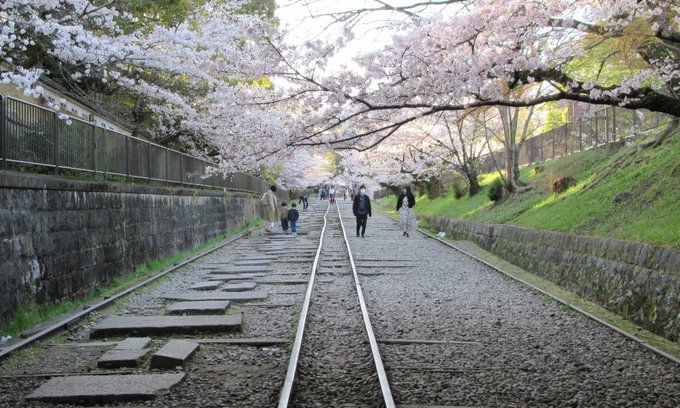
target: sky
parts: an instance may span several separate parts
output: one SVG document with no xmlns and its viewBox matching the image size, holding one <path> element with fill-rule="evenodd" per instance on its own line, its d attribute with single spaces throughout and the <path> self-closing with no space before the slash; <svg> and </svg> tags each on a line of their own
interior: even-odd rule
<svg viewBox="0 0 680 408">
<path fill-rule="evenodd" d="M 310 5 L 305 5 L 301 0 L 278 0 L 276 14 L 280 21 L 280 27 L 290 32 L 287 39 L 292 44 L 301 43 L 309 39 L 332 39 L 342 35 L 343 29 L 340 24 L 331 24 L 332 20 L 330 17 L 312 17 L 321 14 L 342 10 L 365 7 L 375 2 L 371 0 L 318 0 L 312 1 Z M 341 65 L 350 63 L 354 55 L 373 50 L 388 43 L 393 32 L 376 24 L 362 24 L 354 29 L 356 39 L 348 44 L 347 48 L 332 60 L 328 70 L 335 71 L 339 69 Z"/>
<path fill-rule="evenodd" d="M 280 21 L 280 27 L 289 31 L 288 41 L 293 44 L 301 43 L 309 39 L 321 38 L 325 39 L 339 37 L 343 32 L 343 27 L 339 24 L 331 24 L 332 18 L 327 16 L 322 18 L 320 15 L 347 10 L 379 7 L 378 2 L 371 0 L 277 0 L 277 8 L 276 15 Z M 388 12 L 384 11 L 366 16 L 358 23 L 354 27 L 353 31 L 355 39 L 348 44 L 345 50 L 341 51 L 330 63 L 328 69 L 336 72 L 344 63 L 352 68 L 351 60 L 355 55 L 379 49 L 388 44 L 396 32 L 390 25 L 406 18 L 402 14 L 395 12 Z M 392 0 L 388 2 L 396 6 L 413 3 L 413 0 Z"/>
</svg>

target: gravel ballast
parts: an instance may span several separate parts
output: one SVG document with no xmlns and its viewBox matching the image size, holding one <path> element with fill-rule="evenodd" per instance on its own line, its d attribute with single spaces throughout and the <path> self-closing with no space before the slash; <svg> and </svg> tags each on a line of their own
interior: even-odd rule
<svg viewBox="0 0 680 408">
<path fill-rule="evenodd" d="M 355 257 L 414 265 L 407 268 L 385 268 L 382 275 L 362 276 L 362 282 L 376 337 L 387 338 L 468 341 L 472 344 L 435 344 L 381 345 L 381 351 L 394 397 L 398 404 L 458 406 L 651 406 L 676 407 L 680 405 L 680 366 L 524 286 L 420 233 L 412 233 L 410 238 L 403 237 L 397 223 L 379 214 L 369 220 L 366 238 L 350 239 Z M 343 207 L 343 219 L 352 220 L 351 208 Z"/>
<path fill-rule="evenodd" d="M 410 238 L 403 237 L 397 223 L 377 213 L 368 222 L 366 238 L 355 238 L 351 202 L 339 202 L 374 330 L 395 401 L 406 406 L 544 407 L 641 406 L 680 407 L 680 366 L 539 293 L 442 244 L 413 231 Z M 85 404 L 54 404 L 23 399 L 54 375 L 117 373 L 141 374 L 185 372 L 185 380 L 153 400 L 103 403 L 98 406 L 141 407 L 273 407 L 277 405 L 306 287 L 302 283 L 284 284 L 286 280 L 309 279 L 312 261 L 308 254 L 317 244 L 327 202 L 313 202 L 308 212 L 301 212 L 299 227 L 302 233 L 294 238 L 256 232 L 186 266 L 142 290 L 117 301 L 112 307 L 94 313 L 74 330 L 20 352 L 0 363 L 0 406 L 73 407 Z M 242 330 L 237 333 L 154 335 L 148 346 L 151 356 L 171 339 L 268 338 L 289 339 L 291 343 L 257 346 L 205 342 L 183 366 L 167 369 L 150 369 L 147 355 L 138 368 L 115 370 L 97 369 L 97 359 L 125 337 L 115 336 L 94 340 L 89 337 L 90 329 L 109 316 L 160 316 L 173 301 L 162 298 L 165 293 L 191 292 L 190 287 L 210 279 L 210 268 L 231 269 L 238 260 L 265 258 L 274 253 L 277 258 L 260 266 L 268 270 L 250 282 L 267 281 L 252 290 L 268 292 L 266 300 L 230 302 L 226 314 L 242 314 Z M 291 406 L 381 406 L 380 393 L 341 236 L 332 210 L 314 291 L 298 379 Z M 92 341 L 105 343 L 85 346 Z"/>
</svg>

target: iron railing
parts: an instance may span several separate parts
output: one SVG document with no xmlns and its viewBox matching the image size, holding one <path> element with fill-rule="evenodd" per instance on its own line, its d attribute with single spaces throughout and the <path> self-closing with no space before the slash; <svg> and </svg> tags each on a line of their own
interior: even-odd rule
<svg viewBox="0 0 680 408">
<path fill-rule="evenodd" d="M 633 140 L 649 131 L 666 124 L 672 120 L 673 116 L 661 113 L 644 110 L 634 110 L 611 106 L 596 112 L 592 117 L 583 118 L 566 124 L 526 140 L 522 146 L 519 156 L 519 166 L 543 161 L 616 142 Z M 493 151 L 493 157 L 488 154 L 482 157 L 480 161 L 480 172 L 491 172 L 496 170 L 493 158 L 502 170 L 505 160 L 504 149 Z"/>
<path fill-rule="evenodd" d="M 135 179 L 201 187 L 225 188 L 229 190 L 260 193 L 266 192 L 270 184 L 258 178 L 244 173 L 235 172 L 227 175 L 215 174 L 210 175 L 205 171 L 215 164 L 139 138 L 115 132 L 75 118 L 60 119 L 59 113 L 18 99 L 0 96 L 0 169 L 16 168 L 25 171 L 43 171 L 47 168 L 57 175 L 67 170 L 90 173 L 95 178 L 123 177 L 127 180 Z M 287 193 L 281 189 L 279 195 L 287 198 Z"/>
</svg>

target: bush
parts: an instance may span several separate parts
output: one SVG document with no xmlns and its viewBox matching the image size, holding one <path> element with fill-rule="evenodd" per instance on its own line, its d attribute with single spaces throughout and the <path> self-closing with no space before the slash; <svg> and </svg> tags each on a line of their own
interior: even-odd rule
<svg viewBox="0 0 680 408">
<path fill-rule="evenodd" d="M 502 199 L 503 195 L 503 189 L 504 185 L 502 179 L 498 178 L 489 186 L 488 196 L 491 201 L 498 202 Z"/>
<path fill-rule="evenodd" d="M 457 200 L 461 199 L 461 198 L 467 194 L 468 190 L 466 185 L 461 181 L 455 181 L 452 186 L 454 198 Z"/>
<path fill-rule="evenodd" d="M 576 180 L 569 176 L 563 177 L 564 176 L 559 176 L 552 182 L 551 187 L 554 194 L 560 194 L 566 191 L 570 187 L 576 184 Z"/>
</svg>

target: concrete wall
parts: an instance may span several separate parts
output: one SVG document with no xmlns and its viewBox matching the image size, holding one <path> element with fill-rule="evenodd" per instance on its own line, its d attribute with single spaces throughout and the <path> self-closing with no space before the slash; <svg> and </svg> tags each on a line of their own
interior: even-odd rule
<svg viewBox="0 0 680 408">
<path fill-rule="evenodd" d="M 176 252 L 191 248 L 261 215 L 260 199 L 247 194 L 215 191 L 59 179 L 53 177 L 10 172 L 0 172 L 0 323 L 7 321 L 20 303 L 34 298 L 39 302 L 78 298 L 98 285 L 102 287 L 117 277 L 124 276 L 149 260 L 166 257 Z"/>
<path fill-rule="evenodd" d="M 441 217 L 420 217 L 438 231 L 445 231 L 449 237 L 460 240 L 469 240 L 504 259 L 526 270 L 543 277 L 585 298 L 595 302 L 648 329 L 673 341 L 680 343 L 680 251 L 627 241 L 599 238 L 524 228 L 510 225 L 482 224 Z"/>
</svg>

